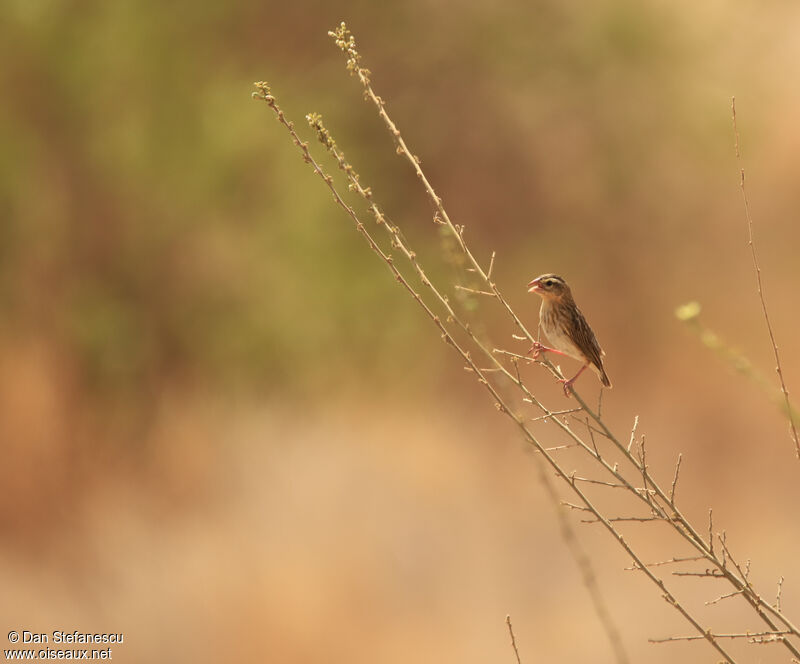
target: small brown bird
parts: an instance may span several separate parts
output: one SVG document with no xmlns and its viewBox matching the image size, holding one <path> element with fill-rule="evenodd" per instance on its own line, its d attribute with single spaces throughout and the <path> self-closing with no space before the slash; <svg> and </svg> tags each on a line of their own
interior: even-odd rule
<svg viewBox="0 0 800 664">
<path fill-rule="evenodd" d="M 549 348 L 537 342 L 530 349 L 535 359 L 542 352 L 553 352 L 572 357 L 584 363 L 581 369 L 570 380 L 562 379 L 565 393 L 569 397 L 572 385 L 587 367 L 591 367 L 605 387 L 613 387 L 603 367 L 602 357 L 605 353 L 601 349 L 593 332 L 575 303 L 570 288 L 562 277 L 554 274 L 544 274 L 528 283 L 528 291 L 536 293 L 542 298 L 540 313 L 540 327 L 553 347 Z"/>
</svg>

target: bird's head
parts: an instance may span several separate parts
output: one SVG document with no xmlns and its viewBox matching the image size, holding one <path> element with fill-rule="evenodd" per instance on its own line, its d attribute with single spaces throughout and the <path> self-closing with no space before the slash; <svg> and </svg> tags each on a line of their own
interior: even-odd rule
<svg viewBox="0 0 800 664">
<path fill-rule="evenodd" d="M 554 274 L 543 274 L 530 282 L 528 285 L 528 292 L 539 294 L 542 298 L 554 300 L 560 300 L 562 297 L 571 295 L 569 287 L 563 278 Z"/>
</svg>

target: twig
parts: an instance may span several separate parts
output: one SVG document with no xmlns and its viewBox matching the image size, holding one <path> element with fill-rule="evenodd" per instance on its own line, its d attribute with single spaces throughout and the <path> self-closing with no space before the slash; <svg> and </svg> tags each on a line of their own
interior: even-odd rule
<svg viewBox="0 0 800 664">
<path fill-rule="evenodd" d="M 615 488 L 627 489 L 626 485 L 589 478 L 579 477 L 576 476 L 572 478 L 575 481 L 579 481 L 608 487 Z"/>
<path fill-rule="evenodd" d="M 680 468 L 682 459 L 682 454 L 679 453 L 675 469 L 675 471 L 671 487 L 669 496 L 669 500 L 670 504 L 674 505 L 674 499 L 676 487 L 679 475 Z"/>
<path fill-rule="evenodd" d="M 727 578 L 724 573 L 719 570 L 713 569 L 707 569 L 703 572 L 681 571 L 673 571 L 672 576 L 689 577 L 696 577 L 719 578 L 723 579 Z"/>
<path fill-rule="evenodd" d="M 721 595 L 714 599 L 705 602 L 706 605 L 710 605 L 718 603 L 722 600 L 736 596 L 741 594 L 745 591 L 741 590 L 737 590 L 732 592 Z"/>
<path fill-rule="evenodd" d="M 646 459 L 646 455 L 645 436 L 642 435 L 640 447 L 640 458 L 643 486 L 643 492 L 649 503 L 650 501 L 650 496 L 647 485 L 648 477 Z"/>
<path fill-rule="evenodd" d="M 595 440 L 594 435 L 594 429 L 589 422 L 588 417 L 584 418 L 584 423 L 586 427 L 589 434 L 593 450 L 596 458 L 600 458 L 600 453 Z"/>
<path fill-rule="evenodd" d="M 514 633 L 511 620 L 510 615 L 506 615 L 506 622 L 510 636 L 511 642 L 515 655 L 517 662 L 517 664 L 521 664 L 519 653 L 517 647 Z"/>
<path fill-rule="evenodd" d="M 749 639 L 754 639 L 766 637 L 783 637 L 792 633 L 784 630 L 774 630 L 776 631 L 729 633 L 713 633 L 714 638 L 723 639 L 738 639 L 742 638 Z M 700 635 L 688 635 L 686 636 L 675 636 L 656 639 L 647 639 L 651 643 L 661 643 L 681 641 L 691 641 L 705 638 Z"/>
<path fill-rule="evenodd" d="M 639 416 L 636 414 L 630 436 L 629 442 L 627 447 L 627 451 L 630 452 L 632 446 L 635 439 L 636 431 L 638 426 L 639 420 Z"/>
<path fill-rule="evenodd" d="M 534 421 L 546 420 L 558 415 L 562 415 L 574 413 L 580 411 L 580 408 L 572 408 L 574 409 L 569 409 L 554 411 L 551 413 L 535 417 L 531 419 L 532 423 Z M 560 449 L 566 446 L 561 446 Z M 549 449 L 554 449 L 553 447 Z"/>
<path fill-rule="evenodd" d="M 566 449 L 570 449 L 580 447 L 576 444 L 566 444 L 564 445 L 556 446 L 545 448 L 545 451 L 549 452 L 554 451 L 560 451 Z"/>
<path fill-rule="evenodd" d="M 702 556 L 689 556 L 687 557 L 675 557 L 671 559 L 662 561 L 658 561 L 653 563 L 647 563 L 646 566 L 649 567 L 663 566 L 664 565 L 685 562 L 702 560 L 706 559 Z M 639 569 L 634 567 L 626 567 L 625 570 L 634 570 Z"/>
<path fill-rule="evenodd" d="M 714 554 L 714 550 L 713 525 L 713 509 L 709 507 L 708 518 L 708 546 L 709 550 L 712 555 Z"/>
<path fill-rule="evenodd" d="M 526 360 L 532 363 L 533 359 L 530 356 L 522 355 L 515 353 L 514 352 L 496 348 L 491 351 L 496 354 L 503 355 L 518 359 Z"/>
<path fill-rule="evenodd" d="M 754 237 L 753 222 L 750 210 L 745 184 L 745 169 L 740 167 L 740 185 L 748 231 L 748 245 L 751 252 L 752 262 L 756 278 L 757 289 L 776 364 L 775 368 L 778 376 L 785 403 L 786 413 L 789 420 L 791 434 L 795 447 L 796 457 L 800 461 L 800 441 L 795 422 L 793 408 L 790 401 L 780 361 L 779 353 L 768 311 L 763 290 L 761 271 L 758 259 Z M 736 117 L 735 96 L 731 100 L 732 119 L 735 138 L 735 149 L 737 161 L 741 163 L 742 159 L 739 144 L 739 135 Z"/>
<path fill-rule="evenodd" d="M 564 506 L 570 509 L 581 511 L 592 512 L 588 507 L 578 505 L 562 500 L 561 503 Z"/>
<path fill-rule="evenodd" d="M 607 520 L 611 522 L 651 522 L 659 521 L 663 520 L 659 516 L 637 517 L 631 516 L 629 517 L 608 517 Z M 582 519 L 581 523 L 596 523 L 600 521 L 600 519 Z"/>
<path fill-rule="evenodd" d="M 455 285 L 455 288 L 462 291 L 467 292 L 474 294 L 483 295 L 491 297 L 496 297 L 495 293 L 491 292 L 483 291 L 459 285 Z"/>
<path fill-rule="evenodd" d="M 436 193 L 420 166 L 420 159 L 409 150 L 399 130 L 386 111 L 384 102 L 374 91 L 371 85 L 369 70 L 361 66 L 360 61 L 361 56 L 356 49 L 354 37 L 343 22 L 338 29 L 329 33 L 336 41 L 337 46 L 348 56 L 347 68 L 353 74 L 357 76 L 364 89 L 365 97 L 372 101 L 384 123 L 395 141 L 398 153 L 408 160 L 436 209 L 437 216 L 449 229 L 458 242 L 473 271 L 489 286 L 512 319 L 517 327 L 532 344 L 535 340 L 504 297 L 502 296 L 465 243 L 463 235 L 463 227 L 453 223 L 443 205 L 442 200 Z"/>
</svg>

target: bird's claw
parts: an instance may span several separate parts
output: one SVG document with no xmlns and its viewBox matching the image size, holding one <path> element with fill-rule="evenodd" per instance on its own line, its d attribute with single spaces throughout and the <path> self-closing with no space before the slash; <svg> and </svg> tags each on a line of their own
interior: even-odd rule
<svg viewBox="0 0 800 664">
<path fill-rule="evenodd" d="M 574 381 L 574 377 L 573 379 L 558 379 L 558 382 L 562 383 L 565 395 L 568 398 L 570 398 L 572 393 L 572 385 Z"/>
<path fill-rule="evenodd" d="M 542 352 L 546 351 L 547 349 L 545 346 L 537 341 L 538 342 L 534 342 L 528 352 L 529 355 L 532 355 L 532 359 L 536 360 Z"/>
</svg>

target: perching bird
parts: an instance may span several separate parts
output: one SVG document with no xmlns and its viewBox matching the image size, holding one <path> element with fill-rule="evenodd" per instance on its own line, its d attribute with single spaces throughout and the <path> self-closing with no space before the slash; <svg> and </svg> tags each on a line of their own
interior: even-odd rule
<svg viewBox="0 0 800 664">
<path fill-rule="evenodd" d="M 570 380 L 562 379 L 565 393 L 569 397 L 571 386 L 587 367 L 591 367 L 605 387 L 613 387 L 603 367 L 602 357 L 605 353 L 601 349 L 593 332 L 575 303 L 570 288 L 562 277 L 554 274 L 544 274 L 528 283 L 528 291 L 536 293 L 542 298 L 540 313 L 540 326 L 552 346 L 552 349 L 536 342 L 530 350 L 535 358 L 542 352 L 550 351 L 575 358 L 585 364 Z"/>
</svg>

